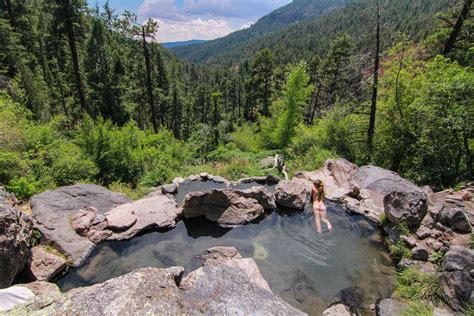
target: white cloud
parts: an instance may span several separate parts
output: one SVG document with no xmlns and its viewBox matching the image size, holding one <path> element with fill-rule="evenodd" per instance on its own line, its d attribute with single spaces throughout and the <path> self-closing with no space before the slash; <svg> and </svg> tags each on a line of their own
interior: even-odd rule
<svg viewBox="0 0 474 316">
<path fill-rule="evenodd" d="M 214 19 L 204 20 L 199 18 L 181 22 L 173 21 L 165 21 L 157 19 L 159 26 L 159 30 L 156 36 L 156 40 L 160 42 L 185 41 L 185 40 L 198 39 L 209 40 L 224 36 L 232 32 L 233 30 L 225 20 L 212 20 Z"/>
<path fill-rule="evenodd" d="M 149 18 L 157 19 L 160 25 L 160 29 L 156 37 L 160 41 L 180 41 L 194 39 L 213 39 L 224 36 L 234 31 L 251 26 L 258 18 L 283 5 L 290 3 L 292 0 L 181 0 L 181 6 L 176 5 L 178 0 L 144 0 L 138 9 L 139 17 L 143 21 Z"/>
</svg>

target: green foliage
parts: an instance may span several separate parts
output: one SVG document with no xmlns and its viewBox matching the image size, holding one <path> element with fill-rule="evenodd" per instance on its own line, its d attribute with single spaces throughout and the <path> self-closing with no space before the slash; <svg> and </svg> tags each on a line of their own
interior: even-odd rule
<svg viewBox="0 0 474 316">
<path fill-rule="evenodd" d="M 396 228 L 400 235 L 410 236 L 410 231 L 406 223 L 401 221 L 396 224 Z"/>
<path fill-rule="evenodd" d="M 35 180 L 32 176 L 25 176 L 23 177 L 16 178 L 10 181 L 6 188 L 9 191 L 15 194 L 16 197 L 20 199 L 26 199 L 30 197 L 35 194 L 41 192 Z"/>
<path fill-rule="evenodd" d="M 401 312 L 400 316 L 410 316 L 414 315 L 419 316 L 432 316 L 433 314 L 434 309 L 432 306 L 422 302 L 416 301 L 418 302 L 410 302 L 407 308 Z"/>
<path fill-rule="evenodd" d="M 257 129 L 255 125 L 248 124 L 244 124 L 239 127 L 236 131 L 231 134 L 231 139 L 234 144 L 242 151 L 250 152 L 255 153 L 259 152 L 261 149 L 261 144 L 259 138 L 255 136 L 258 135 Z"/>
<path fill-rule="evenodd" d="M 130 185 L 124 184 L 120 182 L 114 182 L 108 186 L 108 189 L 114 192 L 118 192 L 123 194 L 125 195 L 129 198 L 133 200 L 138 200 L 144 197 L 153 191 L 149 188 L 141 186 L 139 186 L 136 188 L 132 188 Z"/>
<path fill-rule="evenodd" d="M 386 214 L 385 213 L 381 213 L 379 216 L 379 221 L 382 227 L 383 226 L 384 226 L 388 224 L 389 222 L 389 220 Z"/>
<path fill-rule="evenodd" d="M 399 273 L 395 287 L 395 294 L 400 298 L 412 301 L 425 301 L 437 303 L 444 300 L 444 294 L 436 275 L 421 272 L 418 268 L 410 267 Z"/>
<path fill-rule="evenodd" d="M 390 241 L 387 241 L 388 246 L 389 248 L 389 252 L 393 259 L 397 261 L 399 261 L 403 258 L 411 258 L 412 254 L 411 255 L 411 251 L 402 241 L 398 241 L 394 243 Z"/>
<path fill-rule="evenodd" d="M 474 233 L 472 234 L 471 235 L 470 241 L 469 243 L 469 247 L 470 249 L 474 249 Z"/>
</svg>

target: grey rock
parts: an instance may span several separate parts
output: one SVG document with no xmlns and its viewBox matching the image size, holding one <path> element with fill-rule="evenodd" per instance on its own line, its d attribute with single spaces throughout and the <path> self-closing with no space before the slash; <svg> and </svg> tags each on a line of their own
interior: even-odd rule
<svg viewBox="0 0 474 316">
<path fill-rule="evenodd" d="M 444 292 L 450 306 L 453 310 L 458 311 L 467 303 L 469 302 L 472 294 L 472 289 L 473 285 L 469 273 L 465 271 L 455 271 L 451 272 L 447 271 L 442 273 L 439 278 L 441 286 Z"/>
<path fill-rule="evenodd" d="M 275 176 L 271 175 L 267 175 L 266 177 L 266 181 L 270 183 L 278 183 L 282 180 L 281 179 Z"/>
<path fill-rule="evenodd" d="M 471 233 L 472 231 L 472 226 L 467 216 L 462 209 L 458 208 L 449 208 L 445 207 L 438 215 L 438 221 L 450 228 L 456 232 L 464 234 Z"/>
<path fill-rule="evenodd" d="M 32 210 L 32 216 L 34 220 L 34 226 L 42 233 L 46 240 L 52 243 L 56 249 L 68 256 L 74 266 L 79 266 L 95 247 L 95 244 L 88 239 L 77 234 L 71 224 L 72 219 L 80 210 L 84 210 L 91 206 L 97 209 L 100 215 L 119 205 L 130 202 L 130 200 L 122 194 L 112 192 L 102 187 L 94 185 L 81 185 L 83 184 L 65 187 L 52 191 L 48 191 L 31 198 Z"/>
<path fill-rule="evenodd" d="M 405 192 L 417 192 L 422 193 L 422 189 L 411 182 L 403 178 L 396 173 L 376 166 L 364 166 L 357 169 L 357 171 L 352 175 L 351 181 L 361 189 L 365 189 L 377 192 L 386 195 L 394 191 Z"/>
<path fill-rule="evenodd" d="M 412 236 L 408 237 L 403 235 L 404 236 L 400 236 L 400 240 L 408 247 L 410 248 L 414 248 L 417 244 L 417 240 Z"/>
<path fill-rule="evenodd" d="M 178 207 L 176 200 L 172 196 L 163 195 L 144 199 L 121 205 L 111 210 L 105 215 L 108 225 L 106 228 L 114 233 L 107 238 L 109 240 L 120 240 L 129 239 L 144 231 L 152 229 L 166 229 L 175 227 L 178 216 L 180 216 L 182 209 Z"/>
<path fill-rule="evenodd" d="M 216 222 L 223 225 L 238 225 L 250 223 L 265 213 L 265 209 L 255 198 L 247 198 L 239 194 L 237 190 L 227 189 L 220 190 L 213 190 L 205 192 L 195 192 L 188 194 L 185 198 L 183 209 L 183 213 L 184 217 L 188 218 L 204 216 L 209 220 Z"/>
<path fill-rule="evenodd" d="M 342 304 L 338 304 L 330 307 L 323 312 L 323 316 L 351 316 L 351 314 L 346 306 Z"/>
<path fill-rule="evenodd" d="M 270 211 L 276 209 L 276 204 L 274 196 L 264 187 L 259 186 L 261 187 L 253 187 L 249 189 L 245 190 L 236 190 L 235 193 L 240 196 L 251 199 L 253 199 L 257 200 L 259 204 L 263 206 L 263 207 L 266 211 Z"/>
<path fill-rule="evenodd" d="M 182 314 L 179 302 L 181 293 L 177 286 L 176 281 L 182 276 L 183 269 L 178 266 L 166 269 L 148 268 L 137 270 L 125 275 L 94 286 L 74 289 L 64 294 L 53 296 L 48 305 L 40 304 L 42 296 L 36 297 L 27 304 L 18 306 L 11 311 L 12 315 L 22 314 L 43 315 L 69 315 L 73 314 L 84 315 L 114 315 L 134 313 L 138 315 L 151 314 Z"/>
<path fill-rule="evenodd" d="M 49 281 L 51 280 L 67 267 L 67 263 L 65 259 L 53 253 L 48 252 L 46 249 L 41 246 L 36 246 L 31 249 L 31 257 L 28 263 L 28 273 L 30 277 L 34 280 L 43 281 Z"/>
<path fill-rule="evenodd" d="M 429 257 L 428 249 L 424 246 L 420 245 L 421 246 L 418 246 L 413 249 L 412 250 L 412 258 L 415 260 L 423 261 L 427 261 Z"/>
<path fill-rule="evenodd" d="M 444 261 L 444 267 L 446 271 L 470 271 L 474 269 L 474 249 L 470 249 L 463 247 L 458 246 L 454 246 L 446 253 Z"/>
<path fill-rule="evenodd" d="M 200 176 L 202 180 L 209 180 L 209 174 L 204 172 L 199 174 L 201 175 Z"/>
<path fill-rule="evenodd" d="M 181 177 L 178 177 L 174 178 L 172 182 L 178 186 L 186 181 L 185 180 L 185 179 Z"/>
<path fill-rule="evenodd" d="M 421 240 L 423 240 L 431 236 L 431 230 L 423 226 L 421 226 L 416 232 L 416 236 Z"/>
<path fill-rule="evenodd" d="M 246 258 L 240 259 L 231 258 L 231 259 L 214 262 L 214 264 L 207 264 L 200 268 L 190 273 L 181 283 L 180 287 L 184 292 L 183 308 L 186 314 L 197 314 L 226 315 L 238 313 L 244 315 L 253 315 L 257 314 L 271 315 L 275 314 L 284 315 L 304 315 L 303 313 L 294 308 L 277 296 L 272 293 L 267 283 L 263 278 L 254 260 Z"/>
<path fill-rule="evenodd" d="M 259 161 L 259 164 L 262 169 L 264 169 L 271 168 L 275 166 L 275 157 L 271 156 L 269 156 Z"/>
<path fill-rule="evenodd" d="M 15 197 L 0 187 L 0 289 L 9 287 L 18 273 L 23 270 L 29 256 L 30 250 L 32 231 L 32 223 L 30 218 L 26 216 L 18 209 L 13 205 L 16 201 Z"/>
<path fill-rule="evenodd" d="M 165 194 L 174 194 L 176 193 L 178 189 L 178 185 L 176 183 L 173 183 L 169 184 L 162 186 L 162 193 Z"/>
<path fill-rule="evenodd" d="M 213 179 L 214 182 L 219 183 L 224 183 L 228 181 L 224 178 L 219 176 L 214 176 Z"/>
<path fill-rule="evenodd" d="M 398 316 L 409 306 L 405 303 L 401 302 L 394 299 L 389 298 L 387 299 L 383 299 L 377 302 L 376 305 L 376 315 L 379 316 Z"/>
<path fill-rule="evenodd" d="M 200 177 L 196 175 L 192 175 L 188 177 L 189 180 L 195 182 L 193 181 L 197 181 L 199 178 Z"/>
<path fill-rule="evenodd" d="M 73 217 L 72 222 L 72 226 L 74 230 L 78 235 L 82 236 L 86 236 L 91 227 L 92 226 L 97 215 L 97 212 L 92 210 L 81 210 Z"/>
<path fill-rule="evenodd" d="M 405 223 L 411 228 L 417 227 L 421 223 L 427 212 L 428 207 L 427 202 L 427 197 L 424 193 L 417 191 L 408 192 L 404 191 L 395 191 L 386 195 L 384 199 L 384 211 L 387 217 L 392 223 L 396 224 L 400 222 Z"/>
<path fill-rule="evenodd" d="M 8 315 L 28 314 L 37 315 L 49 314 L 56 315 L 126 315 L 130 314 L 139 315 L 231 315 L 235 314 L 250 315 L 305 315 L 272 293 L 267 283 L 263 278 L 254 260 L 240 257 L 235 248 L 224 249 L 222 246 L 208 250 L 209 258 L 205 260 L 203 266 L 192 272 L 182 280 L 183 268 L 175 267 L 164 269 L 148 268 L 136 270 L 123 276 L 93 286 L 75 289 L 63 294 L 43 295 L 34 298 L 26 304 L 15 307 Z"/>
<path fill-rule="evenodd" d="M 308 185 L 299 181 L 286 181 L 286 180 L 278 183 L 274 196 L 277 204 L 284 207 L 292 209 L 303 210 L 306 204 L 310 193 Z"/>
<path fill-rule="evenodd" d="M 36 281 L 30 283 L 24 284 L 20 284 L 19 286 L 27 288 L 33 292 L 35 296 L 45 295 L 50 294 L 57 294 L 61 293 L 59 288 L 56 284 L 42 281 Z"/>
<path fill-rule="evenodd" d="M 218 246 L 209 249 L 202 255 L 198 256 L 198 260 L 200 261 L 202 265 L 215 265 L 229 259 L 241 259 L 242 257 L 235 247 L 226 247 Z"/>
</svg>

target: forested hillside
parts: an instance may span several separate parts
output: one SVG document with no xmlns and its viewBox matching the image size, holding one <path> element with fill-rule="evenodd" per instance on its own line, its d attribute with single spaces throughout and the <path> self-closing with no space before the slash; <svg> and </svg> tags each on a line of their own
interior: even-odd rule
<svg viewBox="0 0 474 316">
<path fill-rule="evenodd" d="M 284 153 L 291 174 L 302 169 L 317 169 L 326 158 L 344 157 L 358 164 L 373 163 L 400 173 L 418 183 L 440 188 L 453 186 L 472 177 L 474 125 L 473 23 L 470 12 L 471 0 L 460 0 L 437 18 L 437 11 L 446 8 L 447 0 L 425 1 L 391 0 L 387 6 L 357 4 L 325 14 L 321 18 L 297 24 L 258 39 L 248 36 L 249 44 L 238 49 L 229 44 L 221 47 L 229 53 L 219 52 L 220 61 L 234 65 L 194 65 L 180 61 L 152 39 L 159 26 L 152 20 L 140 24 L 130 12 L 119 18 L 109 6 L 92 10 L 81 0 L 64 1 L 0 1 L 0 182 L 23 199 L 47 189 L 79 182 L 99 183 L 132 195 L 140 194 L 177 176 L 206 171 L 233 179 L 249 175 L 262 175 L 276 171 L 261 169 L 259 160 L 275 153 Z M 320 14 L 332 10 L 331 2 L 321 2 Z M 299 10 L 304 3 L 296 0 L 290 7 Z M 273 13 L 280 17 L 288 8 Z"/>
<path fill-rule="evenodd" d="M 218 61 L 224 61 L 219 58 L 220 55 L 234 50 L 245 50 L 244 46 L 248 49 L 249 43 L 266 35 L 274 33 L 283 28 L 301 21 L 309 20 L 321 16 L 323 16 L 358 0 L 296 0 L 291 3 L 266 15 L 249 28 L 235 32 L 225 37 L 202 44 L 193 45 L 186 48 L 180 47 L 173 49 L 178 57 L 196 63 L 208 63 Z M 243 58 L 252 56 L 247 53 Z"/>
<path fill-rule="evenodd" d="M 264 48 L 270 48 L 275 54 L 278 62 L 283 63 L 294 62 L 304 58 L 308 58 L 316 52 L 322 56 L 327 52 L 331 41 L 337 36 L 343 33 L 349 34 L 354 38 L 357 52 L 366 52 L 371 42 L 370 29 L 374 19 L 374 0 L 357 0 L 353 1 L 346 1 L 346 5 L 340 4 L 340 8 L 329 11 L 325 14 L 316 15 L 311 18 L 300 20 L 307 20 L 282 29 L 272 28 L 272 33 L 258 32 L 261 27 L 259 23 L 272 26 L 273 14 L 264 17 L 254 26 L 248 30 L 240 31 L 208 43 L 179 48 L 173 50 L 178 57 L 195 63 L 213 63 L 227 65 L 231 65 L 242 62 L 251 57 L 258 51 Z M 384 2 L 381 14 L 384 26 L 382 35 L 385 39 L 384 48 L 391 46 L 400 39 L 396 37 L 401 33 L 408 35 L 412 40 L 417 41 L 432 33 L 437 24 L 436 13 L 447 9 L 449 1 L 443 0 L 420 1 L 404 0 Z M 307 12 L 307 4 L 296 1 L 291 5 L 297 12 Z M 321 1 L 312 0 L 307 2 L 314 4 Z"/>
</svg>

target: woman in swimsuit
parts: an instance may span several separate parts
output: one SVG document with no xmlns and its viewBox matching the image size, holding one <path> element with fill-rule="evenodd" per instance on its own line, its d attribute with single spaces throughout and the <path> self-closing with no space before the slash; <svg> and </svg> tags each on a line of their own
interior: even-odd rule
<svg viewBox="0 0 474 316">
<path fill-rule="evenodd" d="M 326 216 L 327 212 L 327 209 L 324 203 L 325 195 L 324 184 L 321 180 L 316 180 L 313 184 L 312 193 L 311 195 L 313 204 L 313 208 L 315 219 L 316 227 L 318 232 L 320 233 L 322 232 L 321 227 L 321 220 L 325 223 L 329 231 L 331 231 L 332 227 L 331 223 L 327 220 Z"/>
</svg>

